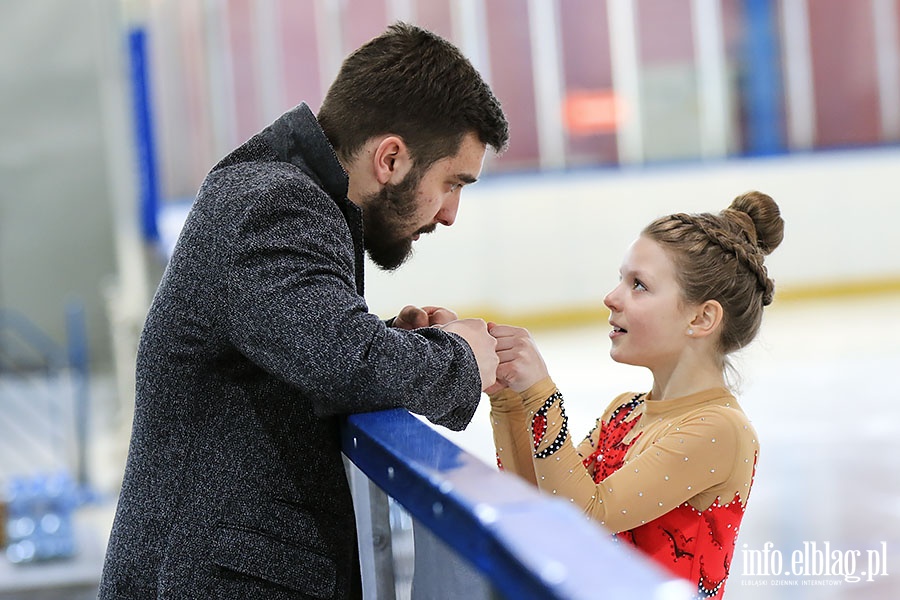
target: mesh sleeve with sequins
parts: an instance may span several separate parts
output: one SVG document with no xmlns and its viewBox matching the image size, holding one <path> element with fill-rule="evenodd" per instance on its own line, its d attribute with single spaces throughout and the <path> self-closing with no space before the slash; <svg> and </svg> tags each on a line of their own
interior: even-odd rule
<svg viewBox="0 0 900 600">
<path fill-rule="evenodd" d="M 567 433 L 559 440 L 567 422 L 561 396 L 548 378 L 522 393 L 524 430 L 522 434 L 533 447 L 532 460 L 536 483 L 541 489 L 580 506 L 589 517 L 615 532 L 628 530 L 654 519 L 703 493 L 727 482 L 737 458 L 738 447 L 736 427 L 726 409 L 719 407 L 705 408 L 687 416 L 667 433 L 658 437 L 641 452 L 629 457 L 623 465 L 597 484 L 584 464 L 587 449 L 596 449 L 597 439 L 576 449 Z M 545 451 L 554 446 L 553 452 Z"/>
</svg>

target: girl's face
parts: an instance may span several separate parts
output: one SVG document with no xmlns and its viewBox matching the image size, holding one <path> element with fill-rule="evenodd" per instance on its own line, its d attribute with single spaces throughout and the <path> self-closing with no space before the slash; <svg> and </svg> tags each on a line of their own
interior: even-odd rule
<svg viewBox="0 0 900 600">
<path fill-rule="evenodd" d="M 612 344 L 610 355 L 617 362 L 646 367 L 653 371 L 669 369 L 675 365 L 687 345 L 688 331 L 693 314 L 683 301 L 681 288 L 676 280 L 674 263 L 660 244 L 641 235 L 627 250 L 620 271 L 620 282 L 603 300 L 610 312 L 610 323 L 613 328 L 610 334 Z"/>
</svg>

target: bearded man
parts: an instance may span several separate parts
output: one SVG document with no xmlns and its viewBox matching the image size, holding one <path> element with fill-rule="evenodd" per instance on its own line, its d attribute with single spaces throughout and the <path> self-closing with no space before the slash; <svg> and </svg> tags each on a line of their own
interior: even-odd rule
<svg viewBox="0 0 900 600">
<path fill-rule="evenodd" d="M 500 153 L 508 141 L 508 123 L 492 91 L 456 47 L 430 32 L 400 22 L 347 57 L 316 116 L 302 103 L 221 160 L 204 180 L 150 308 L 138 350 L 135 413 L 129 454 L 101 581 L 100 599 L 187 598 L 360 598 L 361 591 L 353 509 L 341 455 L 340 416 L 401 406 L 453 430 L 463 429 L 472 418 L 483 390 L 495 382 L 495 341 L 481 319 L 458 320 L 450 309 L 407 307 L 388 323 L 369 312 L 363 296 L 364 251 L 383 269 L 395 269 L 407 259 L 418 236 L 454 222 L 462 189 L 479 178 L 487 146 Z"/>
</svg>

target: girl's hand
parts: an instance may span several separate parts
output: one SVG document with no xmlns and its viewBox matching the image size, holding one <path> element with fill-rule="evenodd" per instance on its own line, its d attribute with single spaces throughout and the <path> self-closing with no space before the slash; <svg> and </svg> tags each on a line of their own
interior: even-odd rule
<svg viewBox="0 0 900 600">
<path fill-rule="evenodd" d="M 524 328 L 488 323 L 488 332 L 497 339 L 496 351 L 499 361 L 499 365 L 497 369 L 497 382 L 504 384 L 514 391 L 521 392 L 549 376 L 546 365 L 530 333 Z"/>
</svg>

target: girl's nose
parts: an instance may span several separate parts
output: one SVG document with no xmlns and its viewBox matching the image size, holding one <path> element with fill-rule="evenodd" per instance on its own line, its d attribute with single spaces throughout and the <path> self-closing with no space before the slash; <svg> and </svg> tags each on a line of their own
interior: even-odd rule
<svg viewBox="0 0 900 600">
<path fill-rule="evenodd" d="M 604 305 L 610 310 L 614 311 L 617 304 L 616 302 L 617 298 L 616 293 L 618 289 L 618 285 L 616 288 L 607 293 L 603 300 Z"/>
</svg>

